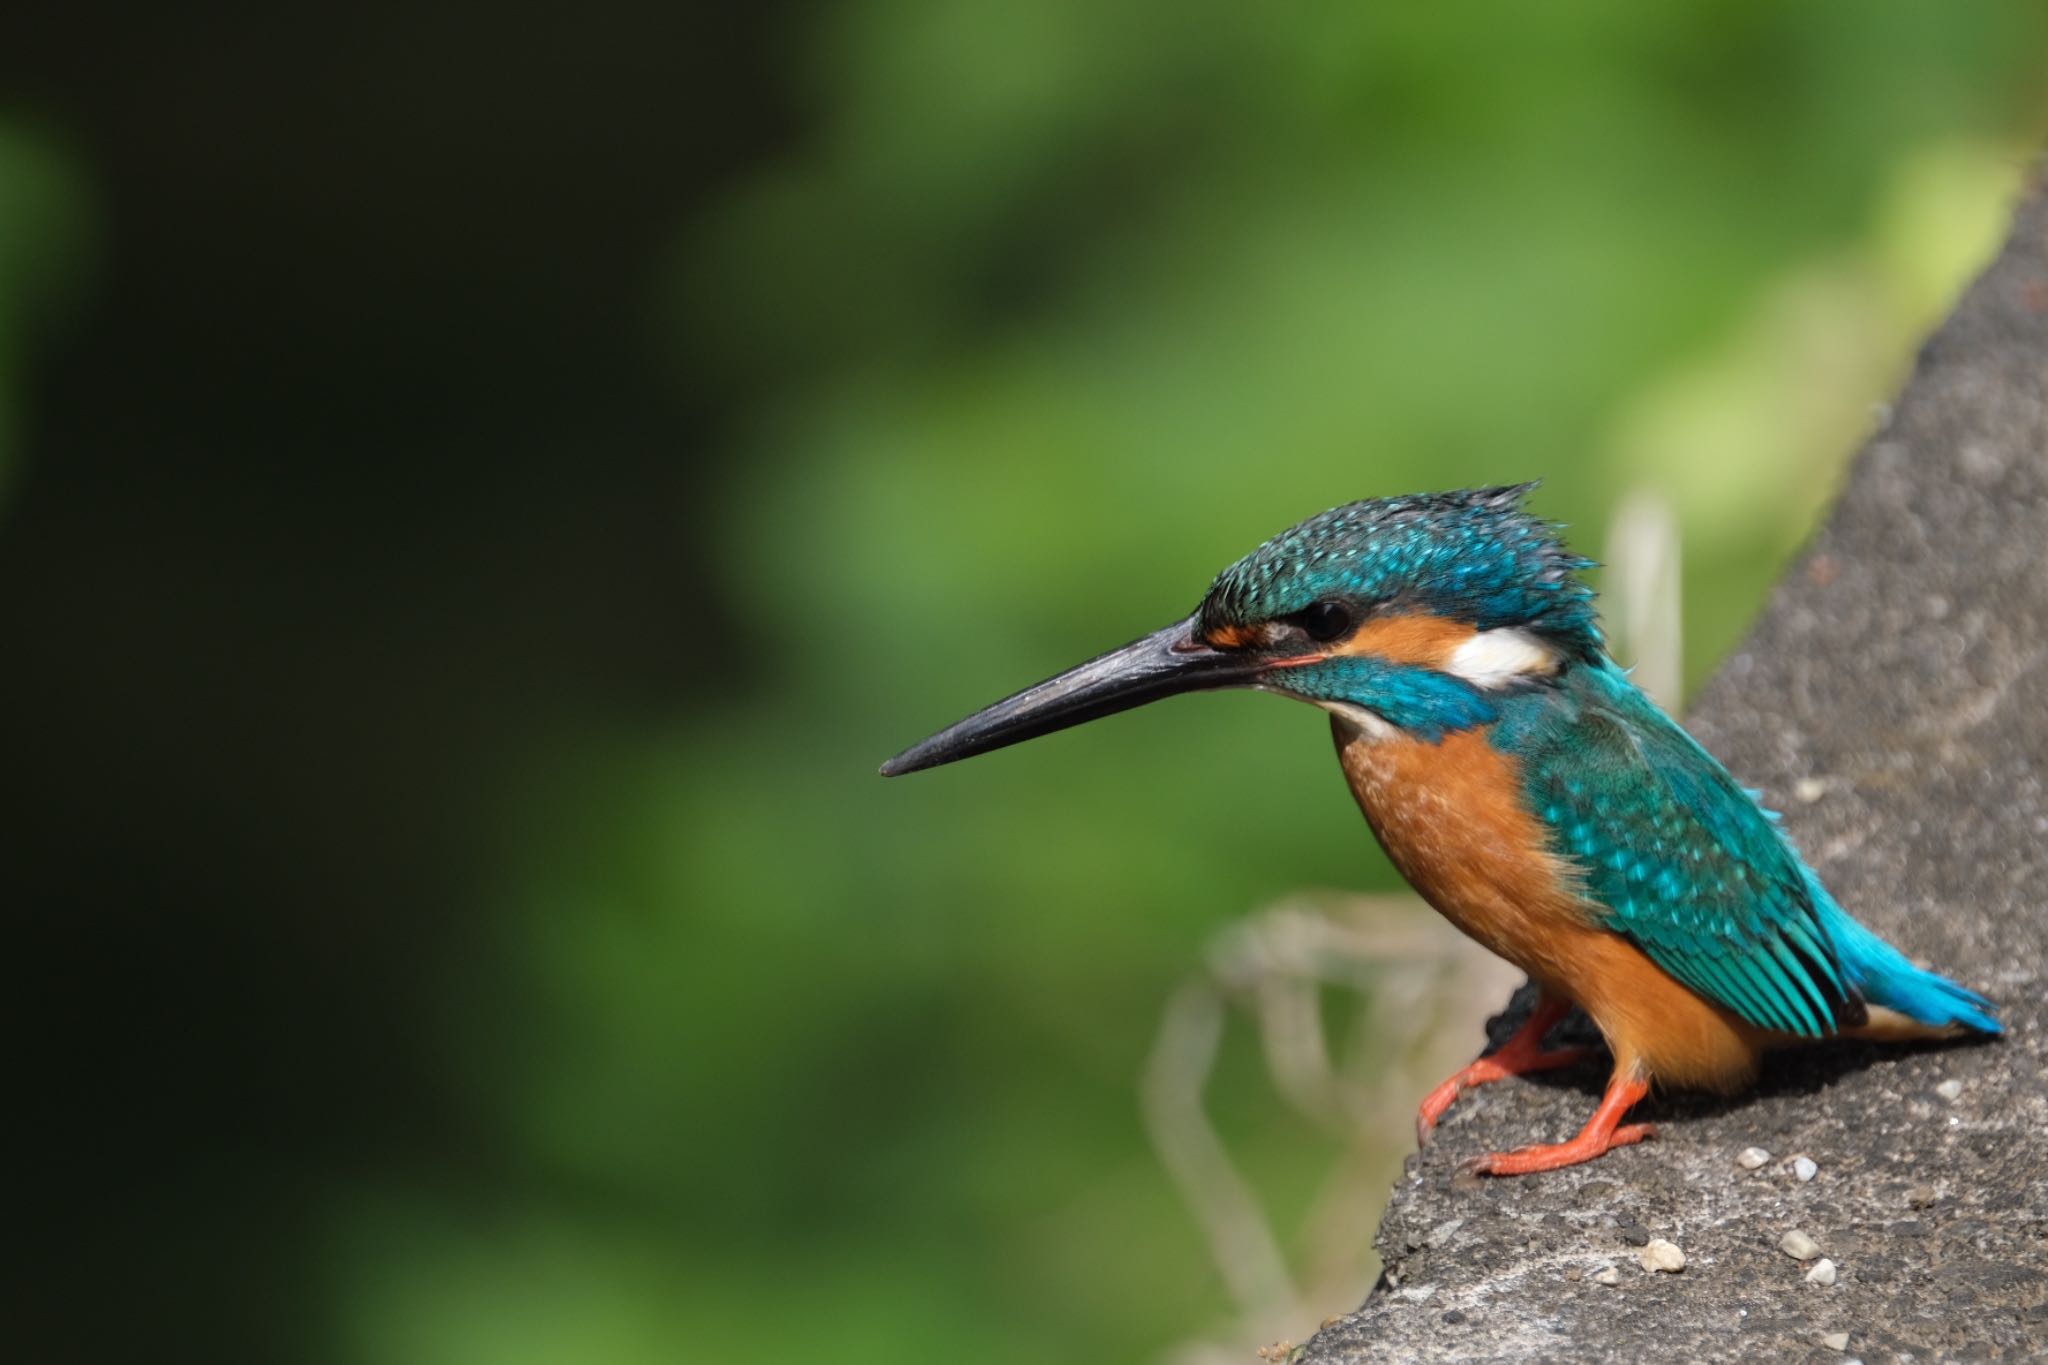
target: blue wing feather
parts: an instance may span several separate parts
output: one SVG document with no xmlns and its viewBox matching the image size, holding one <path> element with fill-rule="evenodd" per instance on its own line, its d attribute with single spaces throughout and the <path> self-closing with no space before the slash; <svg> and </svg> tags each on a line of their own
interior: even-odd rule
<svg viewBox="0 0 2048 1365">
<path fill-rule="evenodd" d="M 1820 1037 L 1862 1017 L 1861 1001 L 1845 977 L 1824 904 L 1813 896 L 1811 877 L 1768 811 L 1609 662 L 1570 670 L 1558 689 L 1504 715 L 1502 741 L 1520 756 L 1530 806 L 1546 821 L 1558 850 L 1581 870 L 1588 899 L 1611 928 L 1627 936 L 1676 979 L 1761 1028 Z"/>
</svg>

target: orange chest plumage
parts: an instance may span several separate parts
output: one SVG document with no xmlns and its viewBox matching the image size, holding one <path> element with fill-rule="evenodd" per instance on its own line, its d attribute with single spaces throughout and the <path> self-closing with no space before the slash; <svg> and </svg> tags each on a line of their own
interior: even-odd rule
<svg viewBox="0 0 2048 1365">
<path fill-rule="evenodd" d="M 1394 865 L 1426 900 L 1467 935 L 1541 980 L 1558 981 L 1571 940 L 1596 930 L 1583 909 L 1570 868 L 1549 850 L 1540 824 L 1522 807 L 1516 766 L 1475 731 L 1456 732 L 1433 744 L 1398 733 L 1381 733 L 1340 716 L 1333 718 L 1333 732 L 1346 778 L 1369 824 Z"/>
</svg>

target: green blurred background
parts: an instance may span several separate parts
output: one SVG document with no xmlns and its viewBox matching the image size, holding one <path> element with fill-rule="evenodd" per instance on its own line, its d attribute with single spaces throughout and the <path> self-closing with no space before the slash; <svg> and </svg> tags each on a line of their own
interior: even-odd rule
<svg viewBox="0 0 2048 1365">
<path fill-rule="evenodd" d="M 1597 554 L 1618 498 L 1645 489 L 1676 508 L 1684 538 L 1686 675 L 1695 682 L 1735 640 L 1944 305 L 1991 252 L 2048 112 L 2048 12 L 2034 2 L 1473 5 L 877 0 L 697 7 L 615 0 L 552 9 L 444 0 L 323 7 L 12 7 L 0 24 L 0 619 L 7 643 L 5 876 L 13 923 L 17 1274 L 6 1297 L 27 1358 L 475 1362 L 1152 1360 L 1251 1340 L 1141 1125 L 1135 1083 L 1166 999 L 1233 920 L 1300 887 L 1390 888 L 1309 710 L 1246 694 L 1193 698 L 908 782 L 882 783 L 876 761 L 969 708 L 1187 611 L 1220 566 L 1300 516 L 1361 495 L 1545 476 L 1538 504 Z M 1255 1046 L 1230 1044 L 1208 1103 L 1286 1242 L 1346 1139 L 1276 1103 Z M 1287 1329 L 1298 1338 L 1364 1293 L 1363 1277 Z"/>
</svg>

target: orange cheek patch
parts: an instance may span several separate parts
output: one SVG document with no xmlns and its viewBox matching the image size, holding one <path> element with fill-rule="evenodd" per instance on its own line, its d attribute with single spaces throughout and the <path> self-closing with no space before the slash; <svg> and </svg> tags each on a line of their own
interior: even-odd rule
<svg viewBox="0 0 2048 1365">
<path fill-rule="evenodd" d="M 1471 625 L 1428 614 L 1412 614 L 1378 618 L 1370 621 L 1331 652 L 1343 655 L 1371 655 L 1393 663 L 1441 669 L 1447 665 L 1454 651 L 1478 633 Z"/>
</svg>

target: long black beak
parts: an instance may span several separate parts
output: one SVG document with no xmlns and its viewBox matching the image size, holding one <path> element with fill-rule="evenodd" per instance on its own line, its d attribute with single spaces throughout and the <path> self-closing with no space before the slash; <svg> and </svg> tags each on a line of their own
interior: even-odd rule
<svg viewBox="0 0 2048 1365">
<path fill-rule="evenodd" d="M 981 754 L 1184 692 L 1251 685 L 1267 661 L 1247 653 L 1214 650 L 1199 640 L 1192 619 L 1167 627 L 987 707 L 891 758 L 879 770 L 885 776 L 901 775 Z"/>
</svg>

